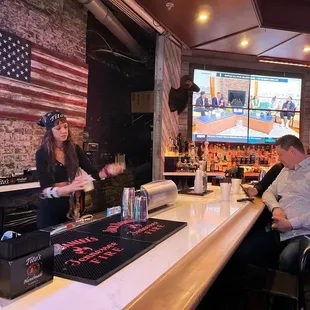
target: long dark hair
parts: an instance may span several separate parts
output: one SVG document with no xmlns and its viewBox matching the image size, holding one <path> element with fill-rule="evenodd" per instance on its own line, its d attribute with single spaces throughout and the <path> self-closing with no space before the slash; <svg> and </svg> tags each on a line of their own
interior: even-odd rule
<svg viewBox="0 0 310 310">
<path fill-rule="evenodd" d="M 65 164 L 66 169 L 69 182 L 73 180 L 78 172 L 79 164 L 76 152 L 76 148 L 74 142 L 73 142 L 71 133 L 69 128 L 67 141 L 64 141 L 63 146 L 64 146 Z M 55 149 L 56 145 L 54 136 L 53 135 L 52 130 L 47 130 L 43 138 L 41 145 L 48 153 L 48 171 L 54 171 L 56 158 L 55 153 Z"/>
</svg>

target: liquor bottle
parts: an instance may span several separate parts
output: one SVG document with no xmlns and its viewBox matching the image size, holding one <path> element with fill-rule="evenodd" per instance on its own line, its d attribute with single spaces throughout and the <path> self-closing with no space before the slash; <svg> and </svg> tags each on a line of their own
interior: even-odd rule
<svg viewBox="0 0 310 310">
<path fill-rule="evenodd" d="M 189 150 L 189 143 L 190 142 L 186 141 L 184 143 L 184 152 L 185 156 L 188 156 Z"/>
<path fill-rule="evenodd" d="M 194 162 L 192 158 L 191 161 L 189 165 L 189 171 L 191 172 L 195 172 L 196 171 L 196 167 Z"/>
<path fill-rule="evenodd" d="M 219 162 L 218 166 L 218 170 L 219 172 L 223 172 L 223 166 L 222 162 Z"/>
<path fill-rule="evenodd" d="M 189 172 L 189 166 L 186 159 L 185 158 L 183 165 L 183 171 L 185 172 Z"/>
<path fill-rule="evenodd" d="M 210 170 L 211 166 L 211 162 L 209 159 L 206 164 L 206 171 L 208 172 L 212 171 Z"/>
<path fill-rule="evenodd" d="M 244 163 L 249 164 L 250 164 L 250 155 L 247 155 L 246 158 L 246 162 Z"/>
<path fill-rule="evenodd" d="M 207 192 L 207 187 L 208 177 L 206 172 L 205 171 L 201 172 L 203 173 L 203 193 Z"/>
<path fill-rule="evenodd" d="M 219 171 L 219 166 L 218 162 L 215 162 L 214 165 L 214 171 L 217 172 Z"/>
<path fill-rule="evenodd" d="M 179 133 L 177 138 L 177 142 L 178 150 L 179 154 L 182 154 L 183 152 L 183 145 L 181 133 Z"/>
<path fill-rule="evenodd" d="M 245 155 L 246 153 L 246 149 L 245 145 L 243 145 L 242 150 L 242 155 Z"/>
<path fill-rule="evenodd" d="M 261 155 L 261 148 L 262 147 L 258 146 L 256 153 L 258 157 Z"/>
<path fill-rule="evenodd" d="M 231 153 L 229 150 L 226 157 L 227 162 L 231 162 L 232 160 Z"/>
<path fill-rule="evenodd" d="M 176 167 L 176 171 L 178 172 L 182 172 L 183 170 L 183 165 L 181 159 L 181 157 L 179 157 Z"/>
<path fill-rule="evenodd" d="M 212 160 L 210 166 L 210 172 L 214 172 L 215 170 L 215 164 L 214 160 Z"/>
<path fill-rule="evenodd" d="M 237 146 L 237 151 L 236 152 L 237 156 L 240 156 L 240 146 Z"/>
<path fill-rule="evenodd" d="M 178 153 L 178 143 L 176 138 L 174 141 L 173 139 L 173 151 L 174 155 L 178 155 L 179 151 Z"/>
</svg>

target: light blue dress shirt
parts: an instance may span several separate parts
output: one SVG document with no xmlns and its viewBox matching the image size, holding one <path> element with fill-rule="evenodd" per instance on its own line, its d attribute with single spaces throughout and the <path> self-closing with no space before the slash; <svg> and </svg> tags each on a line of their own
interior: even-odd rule
<svg viewBox="0 0 310 310">
<path fill-rule="evenodd" d="M 276 207 L 282 208 L 291 224 L 294 230 L 280 234 L 281 241 L 287 240 L 300 235 L 310 235 L 310 156 L 304 160 L 295 166 L 295 169 L 291 170 L 287 168 L 283 168 L 279 175 L 264 193 L 262 199 L 271 212 Z"/>
</svg>

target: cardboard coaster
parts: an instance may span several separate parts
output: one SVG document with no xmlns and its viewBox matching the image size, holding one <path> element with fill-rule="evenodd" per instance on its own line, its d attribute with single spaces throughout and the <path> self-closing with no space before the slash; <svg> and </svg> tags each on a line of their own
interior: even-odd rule
<svg viewBox="0 0 310 310">
<path fill-rule="evenodd" d="M 93 234 L 85 232 L 69 231 L 69 232 L 53 237 L 52 244 L 60 244 L 65 248 L 60 255 L 54 256 L 54 275 L 76 281 L 93 285 L 97 285 L 154 247 L 152 243 L 143 242 L 126 239 L 118 238 L 106 235 Z"/>
<path fill-rule="evenodd" d="M 136 240 L 158 244 L 187 225 L 187 223 L 183 222 L 178 222 L 165 220 L 161 220 L 152 218 L 148 219 L 146 223 L 136 223 L 132 220 L 128 220 L 122 221 L 120 214 L 109 217 L 97 222 L 77 228 L 78 231 L 101 234 L 105 235 L 114 236 L 127 239 Z"/>
<path fill-rule="evenodd" d="M 177 193 L 182 194 L 189 195 L 200 196 L 204 196 L 208 194 L 213 192 L 213 190 L 208 190 L 205 192 L 201 194 L 199 194 L 195 193 L 193 189 L 189 189 L 185 190 L 181 190 Z"/>
</svg>

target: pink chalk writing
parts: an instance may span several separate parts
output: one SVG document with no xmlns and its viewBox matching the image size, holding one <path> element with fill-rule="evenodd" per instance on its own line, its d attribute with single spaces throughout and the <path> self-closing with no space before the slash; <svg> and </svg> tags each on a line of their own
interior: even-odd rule
<svg viewBox="0 0 310 310">
<path fill-rule="evenodd" d="M 130 231 L 126 233 L 134 236 L 137 235 L 144 233 L 145 234 L 154 234 L 152 233 L 160 230 L 166 226 L 162 225 L 161 226 L 158 222 L 154 222 L 142 228 L 135 231 Z"/>
<path fill-rule="evenodd" d="M 76 245 L 80 245 L 82 244 L 94 242 L 100 240 L 94 237 L 87 237 L 85 238 L 74 240 L 61 244 L 63 246 L 64 250 L 69 248 L 71 247 L 75 247 Z"/>
<path fill-rule="evenodd" d="M 115 223 L 110 223 L 108 228 L 104 230 L 102 230 L 102 232 L 115 233 L 117 233 L 118 230 L 121 226 L 126 225 L 133 222 L 133 221 L 134 220 L 131 219 L 127 220 Z"/>
<path fill-rule="evenodd" d="M 94 250 L 88 247 L 87 246 L 87 251 L 92 250 L 92 252 L 84 256 L 77 259 L 71 259 L 65 262 L 66 265 L 73 266 L 78 266 L 84 263 L 89 261 L 90 263 L 99 264 L 104 260 L 108 260 L 109 258 L 114 256 L 123 251 L 123 248 L 121 248 L 117 247 L 119 243 L 113 242 L 109 244 L 94 251 Z M 84 254 L 84 252 L 83 251 L 79 252 Z"/>
</svg>

